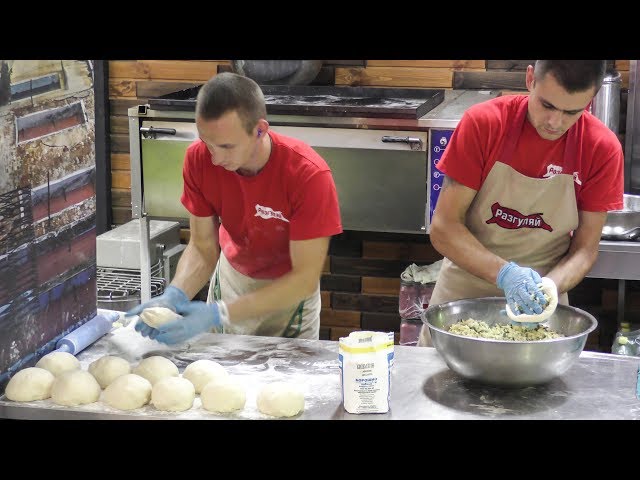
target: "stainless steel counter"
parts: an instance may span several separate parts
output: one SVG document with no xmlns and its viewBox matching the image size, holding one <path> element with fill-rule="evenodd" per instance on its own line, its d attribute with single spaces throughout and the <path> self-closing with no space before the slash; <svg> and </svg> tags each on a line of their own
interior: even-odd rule
<svg viewBox="0 0 640 480">
<path fill-rule="evenodd" d="M 597 278 L 618 279 L 617 320 L 617 328 L 620 329 L 625 322 L 625 312 L 626 280 L 640 280 L 640 242 L 616 241 L 607 241 L 601 240 L 599 246 L 599 252 L 598 257 L 591 270 L 587 273 L 586 277 Z"/>
<path fill-rule="evenodd" d="M 601 240 L 599 247 L 599 255 L 593 267 L 586 277 L 630 280 L 640 280 L 640 242 L 616 241 L 607 241 Z"/>
<path fill-rule="evenodd" d="M 120 337 L 117 343 L 115 334 L 109 334 L 78 356 L 83 369 L 102 355 L 121 355 L 134 363 L 135 358 L 157 354 L 166 356 L 177 364 L 181 373 L 190 362 L 205 358 L 219 362 L 233 375 L 237 375 L 247 388 L 247 404 L 241 412 L 228 415 L 217 415 L 204 410 L 198 397 L 190 410 L 179 413 L 159 412 L 149 405 L 134 411 L 124 412 L 113 409 L 99 402 L 80 407 L 64 407 L 55 405 L 49 400 L 19 403 L 0 397 L 0 417 L 20 419 L 270 419 L 256 410 L 255 396 L 260 386 L 276 380 L 290 381 L 299 385 L 305 390 L 305 411 L 294 419 L 392 420 L 409 419 L 640 419 L 640 400 L 635 396 L 639 358 L 589 352 L 583 352 L 578 362 L 565 374 L 546 385 L 512 390 L 473 384 L 452 373 L 434 349 L 402 346 L 395 346 L 395 362 L 391 375 L 391 410 L 385 414 L 356 415 L 345 412 L 341 404 L 340 377 L 337 356 L 338 342 L 264 337 L 208 334 L 182 348 L 171 349 L 131 333 L 131 337 Z M 125 352 L 120 346 L 124 340 L 129 347 Z"/>
</svg>

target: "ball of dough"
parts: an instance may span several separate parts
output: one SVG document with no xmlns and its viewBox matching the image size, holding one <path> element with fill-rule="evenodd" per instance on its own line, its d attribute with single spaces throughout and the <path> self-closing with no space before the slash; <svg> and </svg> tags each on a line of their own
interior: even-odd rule
<svg viewBox="0 0 640 480">
<path fill-rule="evenodd" d="M 558 294 L 557 287 L 554 281 L 547 277 L 542 277 L 539 286 L 549 302 L 541 314 L 521 314 L 517 315 L 513 313 L 509 305 L 506 305 L 506 313 L 510 319 L 518 322 L 531 323 L 537 322 L 540 323 L 546 321 L 556 310 L 558 303 Z"/>
<path fill-rule="evenodd" d="M 219 377 L 224 377 L 228 376 L 228 373 L 223 366 L 216 362 L 204 359 L 202 360 L 198 360 L 188 365 L 185 369 L 182 376 L 193 383 L 196 393 L 200 394 L 207 383 Z"/>
<path fill-rule="evenodd" d="M 168 377 L 177 377 L 179 373 L 178 367 L 170 360 L 161 356 L 152 356 L 142 360 L 133 370 L 132 373 L 139 375 L 145 378 L 153 385 L 157 382 Z"/>
<path fill-rule="evenodd" d="M 139 316 L 142 321 L 151 327 L 156 328 L 164 324 L 182 317 L 171 309 L 163 307 L 150 307 L 143 310 Z"/>
<path fill-rule="evenodd" d="M 100 385 L 102 389 L 106 388 L 118 377 L 131 373 L 131 367 L 128 361 L 122 358 L 114 356 L 103 356 L 89 365 L 88 370 L 96 379 Z"/>
<path fill-rule="evenodd" d="M 51 372 L 56 377 L 65 372 L 80 369 L 81 365 L 78 359 L 72 354 L 65 352 L 58 352 L 54 351 L 49 353 L 41 358 L 36 364 L 35 367 L 43 368 Z"/>
<path fill-rule="evenodd" d="M 277 417 L 290 417 L 296 415 L 304 409 L 304 394 L 297 386 L 284 382 L 273 382 L 263 387 L 259 392 L 256 399 L 257 406 L 260 412 L 269 415 Z"/>
<path fill-rule="evenodd" d="M 215 378 L 204 387 L 200 396 L 203 408 L 209 411 L 215 412 L 226 413 L 243 409 L 246 402 L 246 392 L 244 387 L 236 378 L 229 376 Z"/>
<path fill-rule="evenodd" d="M 100 386 L 96 380 L 89 372 L 82 370 L 72 370 L 64 373 L 57 377 L 52 385 L 51 394 L 51 398 L 53 402 L 59 405 L 72 406 L 96 402 L 100 396 L 101 390 Z"/>
<path fill-rule="evenodd" d="M 148 380 L 138 375 L 128 373 L 118 377 L 106 387 L 102 399 L 105 403 L 114 408 L 122 410 L 130 410 L 139 408 L 147 404 L 151 398 L 152 386 Z"/>
<path fill-rule="evenodd" d="M 29 367 L 19 371 L 11 378 L 6 387 L 5 394 L 8 399 L 14 401 L 29 401 L 46 399 L 51 396 L 51 390 L 55 377 L 50 371 L 42 368 L 33 367 Z"/>
<path fill-rule="evenodd" d="M 166 411 L 183 411 L 191 408 L 195 397 L 195 390 L 193 385 L 190 381 L 180 377 L 167 377 L 153 385 L 151 397 L 151 401 L 156 409 Z"/>
</svg>

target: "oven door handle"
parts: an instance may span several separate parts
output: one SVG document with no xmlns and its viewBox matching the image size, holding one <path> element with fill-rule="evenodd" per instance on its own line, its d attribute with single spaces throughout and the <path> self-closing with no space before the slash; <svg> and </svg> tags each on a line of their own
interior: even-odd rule
<svg viewBox="0 0 640 480">
<path fill-rule="evenodd" d="M 420 138 L 414 137 L 389 136 L 388 136 L 381 137 L 382 142 L 387 143 L 405 143 L 409 144 L 410 148 L 413 150 L 420 150 L 422 147 L 422 141 Z"/>
<path fill-rule="evenodd" d="M 143 137 L 144 138 L 148 138 L 155 139 L 158 134 L 165 135 L 176 135 L 177 130 L 173 128 L 161 128 L 150 126 L 148 127 L 140 127 L 140 131 Z"/>
</svg>

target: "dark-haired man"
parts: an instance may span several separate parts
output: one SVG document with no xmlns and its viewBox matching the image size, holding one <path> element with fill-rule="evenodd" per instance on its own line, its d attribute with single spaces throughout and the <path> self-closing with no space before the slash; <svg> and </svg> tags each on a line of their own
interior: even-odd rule
<svg viewBox="0 0 640 480">
<path fill-rule="evenodd" d="M 541 314 L 547 302 L 540 288 L 541 277 L 548 277 L 556 284 L 560 304 L 568 304 L 567 292 L 583 279 L 595 262 L 602 230 L 608 211 L 622 208 L 624 155 L 617 136 L 586 109 L 600 88 L 605 74 L 606 60 L 539 60 L 527 69 L 525 82 L 530 95 L 512 95 L 495 98 L 469 108 L 457 126 L 438 166 L 446 176 L 433 217 L 430 233 L 431 243 L 445 258 L 430 303 L 434 305 L 461 299 L 504 295 L 511 311 L 529 315 Z M 423 346 L 431 345 L 428 328 L 423 327 L 419 342 Z"/>
</svg>

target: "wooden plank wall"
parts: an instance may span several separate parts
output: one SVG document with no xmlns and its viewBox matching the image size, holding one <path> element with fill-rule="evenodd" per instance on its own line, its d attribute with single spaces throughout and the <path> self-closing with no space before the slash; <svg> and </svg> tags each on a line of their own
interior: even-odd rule
<svg viewBox="0 0 640 480">
<path fill-rule="evenodd" d="M 400 323 L 398 309 L 399 275 L 410 263 L 427 264 L 442 258 L 430 244 L 427 236 L 421 236 L 364 232 L 346 232 L 333 239 L 321 282 L 322 297 L 321 338 L 336 340 L 354 330 L 363 329 L 388 330 L 398 332 Z M 229 70 L 230 60 L 153 60 L 119 61 L 109 61 L 109 92 L 111 115 L 112 210 L 114 225 L 124 224 L 131 219 L 130 168 L 127 108 L 146 103 L 149 98 L 201 84 L 219 72 Z M 504 94 L 526 92 L 524 78 L 526 67 L 534 60 L 328 60 L 314 83 L 353 86 L 463 89 L 501 89 Z M 610 347 L 611 330 L 616 308 L 616 282 L 607 280 L 586 279 L 570 293 L 571 303 L 598 315 L 602 326 L 588 340 L 587 349 L 602 350 Z M 622 73 L 623 83 L 621 114 L 625 116 L 629 71 L 629 60 L 615 60 L 615 66 Z M 630 305 L 640 311 L 640 289 L 632 285 Z M 188 242 L 189 231 L 184 230 L 180 238 Z"/>
</svg>

